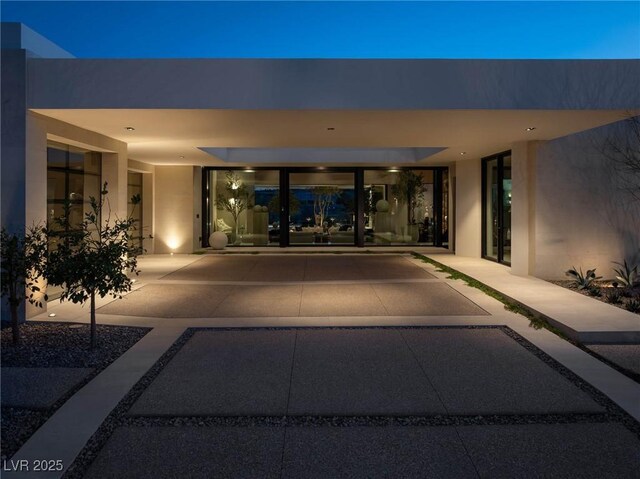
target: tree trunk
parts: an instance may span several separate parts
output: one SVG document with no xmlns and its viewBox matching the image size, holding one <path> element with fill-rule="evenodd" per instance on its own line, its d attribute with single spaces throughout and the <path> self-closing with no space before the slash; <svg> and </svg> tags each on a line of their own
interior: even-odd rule
<svg viewBox="0 0 640 479">
<path fill-rule="evenodd" d="M 96 346 L 96 328 L 95 305 L 95 294 L 96 293 L 92 292 L 90 302 L 90 349 L 93 350 Z"/>
<path fill-rule="evenodd" d="M 12 301 L 10 303 L 10 309 L 12 328 L 12 337 L 14 345 L 18 345 L 20 342 L 20 336 L 18 314 L 18 304 Z"/>
</svg>

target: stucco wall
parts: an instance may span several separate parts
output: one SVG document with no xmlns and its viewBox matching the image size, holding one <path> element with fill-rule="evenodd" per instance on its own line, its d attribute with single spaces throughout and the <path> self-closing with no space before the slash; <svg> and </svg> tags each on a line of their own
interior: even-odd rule
<svg viewBox="0 0 640 479">
<path fill-rule="evenodd" d="M 640 202 L 633 200 L 628 193 L 622 190 L 619 172 L 611 161 L 605 159 L 600 151 L 607 138 L 631 138 L 624 121 L 615 124 L 602 127 L 541 144 L 536 162 L 535 249 L 535 275 L 542 278 L 564 278 L 564 272 L 572 266 L 587 268 L 597 268 L 597 274 L 612 278 L 612 261 L 640 260 Z"/>
<path fill-rule="evenodd" d="M 155 203 L 154 216 L 155 246 L 155 253 L 193 253 L 194 215 L 194 166 L 156 166 L 154 178 Z"/>
<path fill-rule="evenodd" d="M 481 257 L 481 162 L 479 158 L 456 162 L 455 172 L 456 176 L 456 217 L 455 222 L 456 254 L 460 256 L 473 257 Z"/>
</svg>

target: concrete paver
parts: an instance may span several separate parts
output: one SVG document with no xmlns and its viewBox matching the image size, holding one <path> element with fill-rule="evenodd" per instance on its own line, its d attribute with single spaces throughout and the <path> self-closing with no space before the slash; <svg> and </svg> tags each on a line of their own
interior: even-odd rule
<svg viewBox="0 0 640 479">
<path fill-rule="evenodd" d="M 284 429 L 265 427 L 122 427 L 117 429 L 92 464 L 85 476 L 86 479 L 127 478 L 145 479 L 176 478 L 200 478 L 204 479 L 252 477 L 259 478 L 280 478 Z"/>
<path fill-rule="evenodd" d="M 287 429 L 285 443 L 283 471 L 283 478 L 362 478 L 384 477 L 393 478 L 477 478 L 475 470 L 453 428 L 436 427 L 294 427 Z"/>
<path fill-rule="evenodd" d="M 588 348 L 605 358 L 627 370 L 640 375 L 640 344 L 620 344 L 618 345 L 589 345 Z"/>
<path fill-rule="evenodd" d="M 384 305 L 389 315 L 402 315 L 411 316 L 434 315 L 442 316 L 447 315 L 484 315 L 488 313 L 446 284 L 438 283 L 414 283 L 409 286 L 401 283 L 388 283 L 384 284 L 372 284 L 373 289 Z"/>
<path fill-rule="evenodd" d="M 289 406 L 289 415 L 419 415 L 442 414 L 445 410 L 434 389 L 430 385 L 397 330 L 299 330 L 297 338 Z"/>
<path fill-rule="evenodd" d="M 279 331 L 261 330 L 257 331 L 203 331 L 195 333 L 140 397 L 130 410 L 130 414 L 147 415 L 173 415 L 177 416 L 200 415 L 284 415 L 286 411 L 295 337 L 295 331 Z"/>
<path fill-rule="evenodd" d="M 608 478 L 637 478 L 640 473 L 640 440 L 620 424 L 600 423 L 602 424 L 542 424 L 520 425 L 476 426 L 457 427 L 460 436 L 481 477 L 486 478 L 542 477 L 591 478 L 595 479 Z"/>
<path fill-rule="evenodd" d="M 496 329 L 415 329 L 401 332 L 442 399 L 450 414 L 545 414 L 568 412 L 603 412 L 603 408 L 577 387 L 501 331 Z"/>
</svg>

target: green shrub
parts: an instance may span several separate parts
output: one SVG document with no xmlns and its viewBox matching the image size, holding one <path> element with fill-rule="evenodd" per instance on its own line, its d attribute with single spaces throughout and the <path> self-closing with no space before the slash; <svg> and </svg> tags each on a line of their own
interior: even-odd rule
<svg viewBox="0 0 640 479">
<path fill-rule="evenodd" d="M 622 286 L 630 288 L 634 286 L 640 279 L 638 272 L 638 265 L 631 267 L 625 259 L 623 263 L 615 262 L 613 263 L 621 267 L 614 270 L 616 274 L 616 278 Z"/>
<path fill-rule="evenodd" d="M 613 304 L 617 304 L 621 303 L 622 299 L 622 293 L 619 288 L 608 288 L 605 294 L 605 298 L 606 302 Z"/>
<path fill-rule="evenodd" d="M 640 300 L 636 299 L 631 299 L 633 300 L 628 301 L 625 306 L 627 310 L 633 313 L 640 313 Z"/>
<path fill-rule="evenodd" d="M 572 278 L 572 283 L 576 288 L 580 290 L 587 289 L 590 295 L 591 293 L 590 289 L 593 285 L 591 284 L 596 280 L 603 278 L 595 274 L 596 269 L 587 270 L 584 274 L 581 267 L 578 271 L 578 269 L 574 267 L 571 269 L 566 271 L 565 275 Z M 595 295 L 596 297 L 599 293 Z"/>
</svg>

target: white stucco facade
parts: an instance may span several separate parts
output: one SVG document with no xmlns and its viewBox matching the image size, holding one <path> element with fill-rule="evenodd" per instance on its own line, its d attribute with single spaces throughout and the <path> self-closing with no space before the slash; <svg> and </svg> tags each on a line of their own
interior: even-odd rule
<svg viewBox="0 0 640 479">
<path fill-rule="evenodd" d="M 111 207 L 116 214 L 127 214 L 127 171 L 143 173 L 144 227 L 155 239 L 145 241 L 146 250 L 157 253 L 189 253 L 201 247 L 203 234 L 202 167 L 297 167 L 297 157 L 305 167 L 448 167 L 450 183 L 448 202 L 450 249 L 463 256 L 482 257 L 482 158 L 508 150 L 512 151 L 511 273 L 558 279 L 569 266 L 597 267 L 600 275 L 611 276 L 612 261 L 640 260 L 640 206 L 625 196 L 609 163 L 596 147 L 614 134 L 624 136 L 625 118 L 640 114 L 640 61 L 354 60 L 77 60 L 24 27 L 11 26 L 3 32 L 2 68 L 2 225 L 16 231 L 47 218 L 47 141 L 54 141 L 102 152 L 102 180 L 109 183 Z M 125 129 L 135 122 L 135 132 Z"/>
</svg>

